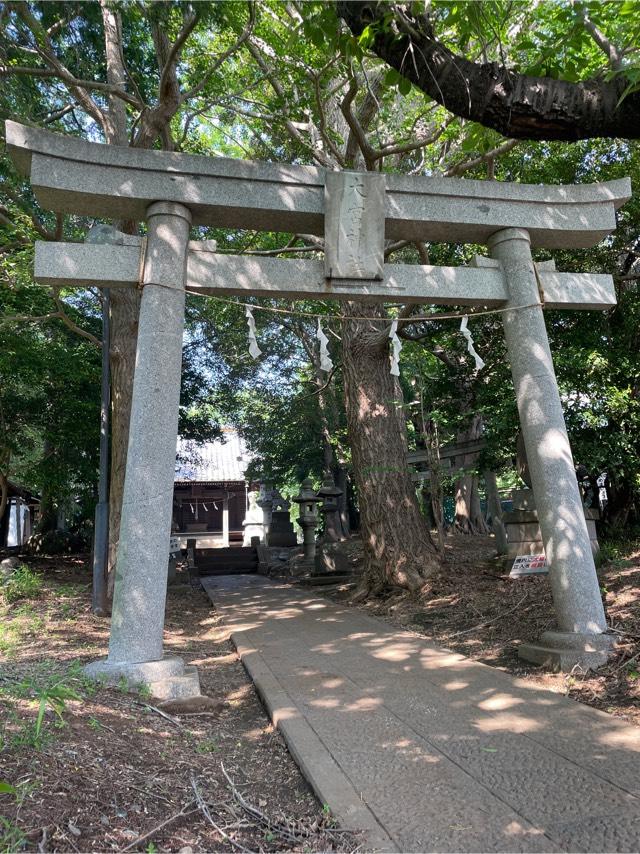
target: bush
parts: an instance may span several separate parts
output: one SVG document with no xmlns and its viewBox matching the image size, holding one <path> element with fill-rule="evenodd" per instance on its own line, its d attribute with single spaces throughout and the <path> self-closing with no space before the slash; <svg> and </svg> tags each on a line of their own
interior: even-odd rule
<svg viewBox="0 0 640 854">
<path fill-rule="evenodd" d="M 30 599 L 37 598 L 40 594 L 42 590 L 42 578 L 26 565 L 24 564 L 17 568 L 15 572 L 9 577 L 0 589 L 4 598 L 8 604 L 24 599 Z"/>
<path fill-rule="evenodd" d="M 51 555 L 75 553 L 86 549 L 89 542 L 86 537 L 86 531 L 80 532 L 62 531 L 54 530 L 34 534 L 28 541 L 27 548 L 29 554 L 44 554 Z"/>
</svg>

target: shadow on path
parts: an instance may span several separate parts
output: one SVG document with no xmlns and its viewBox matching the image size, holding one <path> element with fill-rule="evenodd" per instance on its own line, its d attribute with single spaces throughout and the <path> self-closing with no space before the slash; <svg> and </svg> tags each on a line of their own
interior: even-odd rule
<svg viewBox="0 0 640 854">
<path fill-rule="evenodd" d="M 203 578 L 204 589 L 232 631 L 232 638 L 271 715 L 312 787 L 344 826 L 367 829 L 371 845 L 388 851 L 640 851 L 640 730 L 597 711 L 531 685 L 518 678 L 432 644 L 377 619 L 284 584 L 253 576 Z"/>
</svg>

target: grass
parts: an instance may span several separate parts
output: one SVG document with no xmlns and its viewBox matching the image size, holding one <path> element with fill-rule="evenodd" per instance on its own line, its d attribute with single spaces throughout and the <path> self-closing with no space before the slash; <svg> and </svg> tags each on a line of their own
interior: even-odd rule
<svg viewBox="0 0 640 854">
<path fill-rule="evenodd" d="M 39 663 L 28 676 L 21 679 L 4 679 L 0 684 L 0 697 L 10 701 L 25 701 L 36 710 L 35 720 L 22 718 L 14 711 L 10 711 L 5 720 L 4 730 L 0 735 L 0 745 L 16 749 L 39 749 L 55 735 L 46 719 L 47 710 L 54 713 L 53 728 L 61 728 L 65 726 L 64 716 L 68 701 L 82 701 L 89 691 L 95 692 L 96 686 L 85 677 L 77 675 L 80 664 L 76 661 L 63 673 L 57 671 L 55 662 L 45 660 Z"/>
<path fill-rule="evenodd" d="M 600 541 L 600 561 L 612 563 L 617 566 L 623 567 L 634 563 L 633 556 L 637 554 L 640 549 L 640 539 L 636 536 L 611 539 L 604 539 Z"/>
<path fill-rule="evenodd" d="M 0 587 L 0 591 L 5 601 L 9 604 L 25 599 L 34 599 L 40 596 L 42 592 L 43 586 L 41 577 L 25 564 L 21 564 L 6 580 Z"/>
<path fill-rule="evenodd" d="M 9 854 L 25 847 L 27 838 L 16 822 L 12 822 L 4 816 L 0 815 L 0 854 Z M 0 794 L 6 794 L 14 797 L 17 808 L 17 817 L 25 800 L 36 787 L 34 783 L 23 782 L 13 786 L 6 781 L 0 779 Z"/>
<path fill-rule="evenodd" d="M 195 748 L 197 753 L 202 754 L 208 754 L 217 752 L 221 749 L 215 739 L 201 739 L 197 744 Z"/>
</svg>

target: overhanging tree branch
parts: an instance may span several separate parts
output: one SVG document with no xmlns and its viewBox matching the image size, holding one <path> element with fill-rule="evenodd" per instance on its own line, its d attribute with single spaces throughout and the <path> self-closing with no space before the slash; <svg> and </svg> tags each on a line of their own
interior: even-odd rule
<svg viewBox="0 0 640 854">
<path fill-rule="evenodd" d="M 587 138 L 604 137 L 640 138 L 640 92 L 628 91 L 629 81 L 622 73 L 609 82 L 601 77 L 575 83 L 546 77 L 536 77 L 516 72 L 498 63 L 476 63 L 454 53 L 438 40 L 430 20 L 426 15 L 415 16 L 404 3 L 394 5 L 376 0 L 369 2 L 339 1 L 336 9 L 355 35 L 360 35 L 367 25 L 374 31 L 373 51 L 425 93 L 456 115 L 474 121 L 514 139 L 553 140 L 574 141 Z M 609 52 L 610 58 L 615 62 L 616 56 Z"/>
</svg>

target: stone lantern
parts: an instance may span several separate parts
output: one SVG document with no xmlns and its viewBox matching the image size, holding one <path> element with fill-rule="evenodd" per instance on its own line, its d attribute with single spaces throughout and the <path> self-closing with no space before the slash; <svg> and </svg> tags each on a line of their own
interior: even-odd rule
<svg viewBox="0 0 640 854">
<path fill-rule="evenodd" d="M 324 538 L 329 541 L 333 542 L 337 542 L 341 539 L 340 532 L 339 505 L 339 499 L 343 492 L 340 488 L 336 486 L 332 473 L 327 473 L 317 494 L 322 502 L 320 510 L 325 517 L 325 529 Z"/>
<path fill-rule="evenodd" d="M 292 500 L 300 506 L 300 512 L 298 523 L 303 531 L 304 559 L 310 561 L 314 560 L 316 551 L 315 532 L 318 522 L 318 507 L 319 501 L 318 497 L 314 491 L 311 479 L 307 478 L 302 482 L 300 493 L 295 497 Z"/>
</svg>

